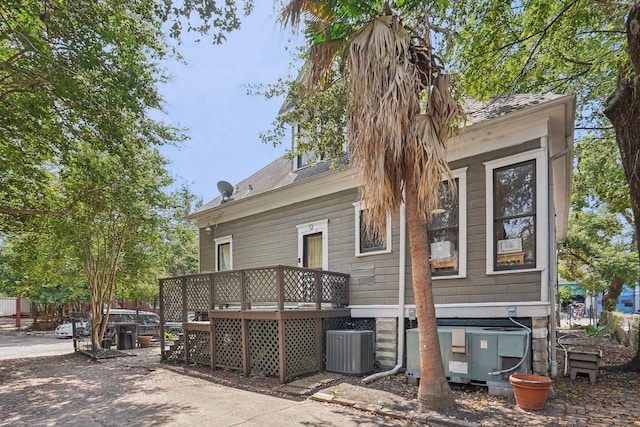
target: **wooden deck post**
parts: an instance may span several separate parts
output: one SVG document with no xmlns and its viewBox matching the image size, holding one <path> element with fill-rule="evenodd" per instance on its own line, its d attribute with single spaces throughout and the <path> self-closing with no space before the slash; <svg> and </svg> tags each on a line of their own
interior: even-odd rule
<svg viewBox="0 0 640 427">
<path fill-rule="evenodd" d="M 187 279 L 186 277 L 182 277 L 181 283 L 182 297 L 182 322 L 186 322 L 188 320 L 187 311 L 187 291 L 186 287 Z"/>
<path fill-rule="evenodd" d="M 316 299 L 316 310 L 321 310 L 322 306 L 322 283 L 321 276 L 322 272 L 319 270 L 314 272 L 315 285 Z"/>
<path fill-rule="evenodd" d="M 323 338 L 324 340 L 323 331 L 323 318 L 316 318 L 316 343 L 317 349 L 316 347 L 317 359 L 317 365 L 320 371 L 324 370 L 323 361 L 324 354 L 323 349 Z"/>
<path fill-rule="evenodd" d="M 210 368 L 212 371 L 216 369 L 216 347 L 215 343 L 216 335 L 215 333 L 216 329 L 216 318 L 209 318 L 210 327 L 209 331 L 210 341 Z"/>
<path fill-rule="evenodd" d="M 239 273 L 240 291 L 240 306 L 242 311 L 249 310 L 251 309 L 251 304 L 247 299 L 247 295 L 245 283 L 244 278 L 244 271 L 241 270 Z"/>
<path fill-rule="evenodd" d="M 284 310 L 284 288 L 283 267 L 279 265 L 276 269 L 276 275 L 277 297 L 277 306 L 279 311 Z"/>
<path fill-rule="evenodd" d="M 279 357 L 279 379 L 281 384 L 285 382 L 285 378 L 287 377 L 286 359 L 285 320 L 281 318 L 277 320 L 278 328 L 278 335 Z"/>
<path fill-rule="evenodd" d="M 164 283 L 161 279 L 159 282 L 159 289 L 160 311 L 160 334 L 161 356 L 161 360 L 166 360 L 165 347 L 165 343 L 164 328 L 165 324 L 164 307 Z"/>
<path fill-rule="evenodd" d="M 184 355 L 184 361 L 186 367 L 189 363 L 189 330 L 183 322 L 183 326 L 184 350 L 185 354 Z"/>
<path fill-rule="evenodd" d="M 242 361 L 243 375 L 248 378 L 250 371 L 249 351 L 248 332 L 248 320 L 243 318 L 241 321 L 241 328 L 242 350 Z"/>
<path fill-rule="evenodd" d="M 215 276 L 212 272 L 210 275 L 209 273 L 209 309 L 215 309 L 215 303 L 214 305 L 215 297 L 215 284 L 214 279 L 215 281 Z"/>
</svg>

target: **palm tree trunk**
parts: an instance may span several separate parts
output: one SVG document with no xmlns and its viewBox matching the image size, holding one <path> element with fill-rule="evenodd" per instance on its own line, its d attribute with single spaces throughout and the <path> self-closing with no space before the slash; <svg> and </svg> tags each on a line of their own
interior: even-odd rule
<svg viewBox="0 0 640 427">
<path fill-rule="evenodd" d="M 418 392 L 418 406 L 420 410 L 431 410 L 454 405 L 455 399 L 444 374 L 439 342 L 435 309 L 432 290 L 432 282 L 429 258 L 429 251 L 427 229 L 426 224 L 419 218 L 417 202 L 417 189 L 414 181 L 410 178 L 406 183 L 407 227 L 409 236 L 413 287 L 418 325 L 420 364 L 420 380 Z"/>
</svg>

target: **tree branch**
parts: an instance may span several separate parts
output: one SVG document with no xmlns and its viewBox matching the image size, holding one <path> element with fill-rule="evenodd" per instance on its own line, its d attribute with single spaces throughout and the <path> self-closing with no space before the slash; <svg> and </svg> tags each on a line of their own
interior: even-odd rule
<svg viewBox="0 0 640 427">
<path fill-rule="evenodd" d="M 78 198 L 67 206 L 60 210 L 45 210 L 35 209 L 15 208 L 3 206 L 0 206 L 0 214 L 21 215 L 55 216 L 61 216 L 67 213 L 85 196 L 96 191 L 100 190 L 102 187 L 95 188 L 89 189 L 80 194 Z"/>
</svg>

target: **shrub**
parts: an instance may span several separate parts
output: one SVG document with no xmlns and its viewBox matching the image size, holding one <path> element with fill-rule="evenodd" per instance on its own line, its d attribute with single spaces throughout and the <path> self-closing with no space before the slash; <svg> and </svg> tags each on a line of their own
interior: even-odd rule
<svg viewBox="0 0 640 427">
<path fill-rule="evenodd" d="M 583 327 L 585 330 L 588 336 L 596 340 L 596 341 L 600 341 L 609 331 L 609 327 L 602 325 L 587 325 Z"/>
</svg>

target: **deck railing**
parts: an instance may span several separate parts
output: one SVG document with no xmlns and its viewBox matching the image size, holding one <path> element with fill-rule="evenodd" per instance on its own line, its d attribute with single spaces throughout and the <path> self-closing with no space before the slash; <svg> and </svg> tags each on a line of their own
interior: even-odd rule
<svg viewBox="0 0 640 427">
<path fill-rule="evenodd" d="M 259 268 L 207 273 L 160 279 L 161 322 L 187 322 L 189 313 L 206 313 L 210 310 L 232 310 L 236 311 L 259 310 L 311 309 L 320 310 L 328 308 L 339 308 L 348 305 L 348 274 L 319 270 L 285 266 L 272 266 Z"/>
<path fill-rule="evenodd" d="M 349 318 L 348 303 L 348 274 L 284 266 L 258 268 L 201 274 L 160 279 L 160 317 L 163 330 L 173 323 L 183 331 L 165 350 L 165 336 L 161 333 L 161 347 L 164 360 L 183 359 L 185 364 L 193 362 L 208 365 L 213 369 L 222 368 L 242 370 L 245 375 L 255 372 L 279 376 L 282 383 L 288 378 L 322 369 L 324 331 L 330 327 L 342 329 Z M 188 315 L 196 315 L 194 320 Z"/>
</svg>

